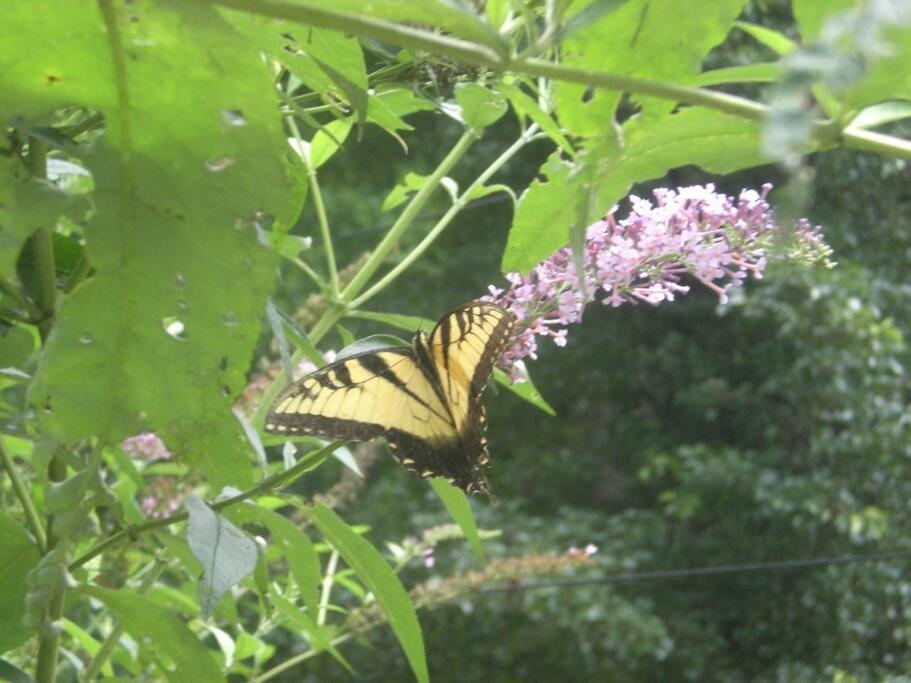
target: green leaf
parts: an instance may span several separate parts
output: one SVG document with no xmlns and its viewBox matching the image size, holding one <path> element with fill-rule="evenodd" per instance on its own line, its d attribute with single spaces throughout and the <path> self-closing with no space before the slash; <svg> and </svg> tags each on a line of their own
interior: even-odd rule
<svg viewBox="0 0 911 683">
<path fill-rule="evenodd" d="M 473 550 L 478 560 L 483 562 L 484 556 L 476 523 L 467 498 L 463 491 L 450 484 L 444 477 L 432 477 L 430 481 L 431 486 L 446 508 L 453 520 L 458 524 Z"/>
<path fill-rule="evenodd" d="M 455 98 L 461 109 L 462 118 L 466 125 L 478 129 L 482 129 L 491 125 L 501 118 L 507 112 L 507 102 L 502 93 L 492 91 L 474 82 L 461 82 L 455 86 Z"/>
<path fill-rule="evenodd" d="M 34 683 L 34 679 L 23 671 L 4 659 L 0 659 L 0 680 L 6 681 L 9 683 Z"/>
<path fill-rule="evenodd" d="M 37 345 L 35 335 L 25 328 L 14 326 L 4 330 L 0 329 L 0 368 L 7 368 L 22 367 Z"/>
<path fill-rule="evenodd" d="M 104 113 L 107 133 L 81 159 L 94 176 L 97 212 L 85 230 L 87 254 L 97 273 L 63 301 L 29 397 L 44 409 L 38 414 L 44 428 L 64 442 L 93 435 L 110 444 L 143 430 L 159 432 L 173 452 L 204 468 L 212 485 L 251 483 L 252 475 L 241 431 L 229 411 L 234 397 L 245 384 L 250 356 L 259 333 L 258 319 L 274 280 L 273 257 L 261 244 L 251 222 L 262 211 L 286 223 L 296 209 L 271 77 L 258 52 L 204 3 L 149 4 L 138 7 L 116 4 L 115 18 L 85 4 L 68 5 L 65 11 L 49 5 L 26 6 L 12 3 L 3 20 L 18 27 L 0 49 L 0 102 L 14 102 L 19 116 L 36 115 L 62 107 L 81 106 Z M 162 88 L 162 74 L 181 74 Z M 110 78 L 82 78 L 86 74 L 111 74 Z"/>
<path fill-rule="evenodd" d="M 314 546 L 310 538 L 290 520 L 275 512 L 254 504 L 245 504 L 232 507 L 225 514 L 238 523 L 253 523 L 265 526 L 273 537 L 273 546 L 281 551 L 287 561 L 310 615 L 316 618 L 318 602 L 318 590 L 322 579 L 320 563 Z"/>
<path fill-rule="evenodd" d="M 206 648 L 177 615 L 147 597 L 130 590 L 114 590 L 93 586 L 82 586 L 79 590 L 105 604 L 123 624 L 126 629 L 137 642 L 142 643 L 158 664 L 162 676 L 172 683 L 195 683 L 225 681 L 224 675 L 214 652 Z"/>
<path fill-rule="evenodd" d="M 523 91 L 517 85 L 507 84 L 499 84 L 498 88 L 507 96 L 516 113 L 527 117 L 536 124 L 555 143 L 571 158 L 575 156 L 575 151 L 571 144 L 550 114 L 542 110 L 537 101 Z"/>
<path fill-rule="evenodd" d="M 398 577 L 379 553 L 370 543 L 356 533 L 330 509 L 318 503 L 314 508 L 303 508 L 307 515 L 376 598 L 385 613 L 418 681 L 425 683 L 429 681 L 424 644 L 417 616 L 407 594 Z"/>
<path fill-rule="evenodd" d="M 331 642 L 335 629 L 330 626 L 320 626 L 311 617 L 300 610 L 291 602 L 273 590 L 270 594 L 271 600 L 281 614 L 295 627 L 301 632 L 315 652 L 327 651 L 352 674 L 352 667 Z"/>
<path fill-rule="evenodd" d="M 544 179 L 535 179 L 518 200 L 502 261 L 501 268 L 504 272 L 527 272 L 540 261 L 568 244 L 568 229 L 575 217 L 575 208 L 580 188 L 579 177 L 572 177 L 573 165 L 561 159 L 557 149 L 539 169 L 539 174 Z"/>
<path fill-rule="evenodd" d="M 350 313 L 350 317 L 365 319 L 383 323 L 412 333 L 420 329 L 428 331 L 432 329 L 436 323 L 436 321 L 416 316 L 380 312 L 360 311 Z"/>
<path fill-rule="evenodd" d="M 39 228 L 52 228 L 57 218 L 70 202 L 68 196 L 48 181 L 31 177 L 18 159 L 0 155 L 0 278 L 7 278 L 13 273 L 18 255 L 28 237 Z M 2 73 L 0 75 L 0 123 L 8 124 L 9 112 L 4 110 Z M 0 68 L 4 67 L 0 56 Z"/>
<path fill-rule="evenodd" d="M 258 556 L 257 544 L 228 520 L 214 512 L 208 505 L 195 495 L 191 495 L 184 501 L 189 515 L 186 540 L 194 556 L 203 566 L 204 572 L 198 585 L 203 618 L 210 615 L 221 596 L 255 569 Z"/>
<path fill-rule="evenodd" d="M 863 110 L 850 122 L 849 127 L 858 128 L 873 128 L 896 121 L 911 118 L 911 102 L 903 101 L 894 101 L 870 106 Z"/>
<path fill-rule="evenodd" d="M 767 47 L 780 56 L 784 56 L 794 51 L 798 47 L 796 43 L 781 32 L 760 25 L 742 21 L 736 21 L 734 26 L 752 37 L 758 42 Z"/>
<path fill-rule="evenodd" d="M 494 371 L 494 378 L 497 383 L 549 415 L 556 416 L 555 410 L 549 405 L 536 388 L 527 370 L 523 371 L 524 382 L 514 384 L 508 374 L 497 367 Z"/>
<path fill-rule="evenodd" d="M 352 127 L 352 118 L 334 120 L 315 133 L 310 144 L 310 160 L 314 169 L 319 168 L 334 155 L 345 141 Z"/>
<path fill-rule="evenodd" d="M 679 112 L 631 119 L 623 128 L 624 145 L 618 150 L 609 145 L 603 150 L 597 146 L 604 142 L 595 139 L 587 145 L 582 162 L 598 164 L 599 189 L 593 215 L 604 212 L 628 193 L 633 183 L 661 177 L 670 169 L 689 164 L 696 165 L 711 173 L 723 174 L 769 162 L 759 147 L 760 130 L 758 123 L 698 107 L 688 107 Z M 541 168 L 541 173 L 547 177 L 547 182 L 536 180 L 521 198 L 517 207 L 502 264 L 503 271 L 527 272 L 569 242 L 568 229 L 575 217 L 574 207 L 584 189 L 582 181 L 585 175 L 557 157 L 555 152 Z"/>
<path fill-rule="evenodd" d="M 64 631 L 88 654 L 93 658 L 100 649 L 101 645 L 94 637 L 71 620 L 64 618 L 62 621 Z M 113 676 L 113 668 L 109 659 L 107 659 L 102 666 L 102 673 L 106 676 Z"/>
<path fill-rule="evenodd" d="M 0 653 L 13 649 L 30 638 L 34 634 L 22 624 L 25 613 L 25 598 L 28 592 L 28 575 L 38 565 L 39 553 L 34 543 L 24 529 L 13 518 L 0 511 L 0 584 L 2 588 L 0 595 Z"/>
<path fill-rule="evenodd" d="M 667 82 L 686 80 L 700 72 L 705 56 L 724 39 L 743 7 L 743 0 L 720 0 L 703 4 L 695 11 L 691 4 L 670 0 L 630 0 L 608 11 L 595 21 L 569 35 L 561 45 L 562 64 L 570 66 Z M 564 128 L 579 136 L 601 135 L 613 124 L 615 111 L 623 93 L 615 90 L 597 89 L 591 94 L 586 85 L 557 81 L 555 90 L 559 120 Z M 649 107 L 659 111 L 670 111 L 674 106 L 674 101 L 649 101 Z M 642 103 L 643 98 L 633 95 Z"/>
<path fill-rule="evenodd" d="M 703 72 L 692 79 L 692 84 L 697 86 L 704 87 L 732 83 L 761 82 L 771 82 L 779 78 L 782 72 L 781 65 L 777 63 L 764 63 L 721 68 Z"/>
</svg>

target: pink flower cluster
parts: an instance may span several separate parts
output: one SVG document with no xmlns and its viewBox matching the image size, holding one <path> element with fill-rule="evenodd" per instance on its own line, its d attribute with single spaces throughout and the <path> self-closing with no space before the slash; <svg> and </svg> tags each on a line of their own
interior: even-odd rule
<svg viewBox="0 0 911 683">
<path fill-rule="evenodd" d="M 766 267 L 769 248 L 788 235 L 794 240 L 788 258 L 812 262 L 826 258 L 830 252 L 819 231 L 803 220 L 787 235 L 775 222 L 773 212 L 766 198 L 772 186 L 766 183 L 760 192 L 744 189 L 737 199 L 716 192 L 714 185 L 710 185 L 654 190 L 654 202 L 631 195 L 631 214 L 619 221 L 615 216 L 617 206 L 588 228 L 584 250 L 584 289 L 580 284 L 571 248 L 562 248 L 527 274 L 507 273 L 508 289 L 491 286 L 485 299 L 509 309 L 518 319 L 511 345 L 501 354 L 500 365 L 513 370 L 513 379 L 521 381 L 515 363 L 525 357 L 537 358 L 537 336 L 550 336 L 559 347 L 565 345 L 567 332 L 563 326 L 581 321 L 584 307 L 603 291 L 602 303 L 614 306 L 644 302 L 655 305 L 671 301 L 691 288 L 681 282 L 686 275 L 714 291 L 724 303 L 730 288 L 743 282 L 750 273 L 758 280 Z"/>
<path fill-rule="evenodd" d="M 121 448 L 130 456 L 138 459 L 150 462 L 160 460 L 170 459 L 172 455 L 158 435 L 154 433 L 142 433 L 126 439 L 121 443 Z"/>
</svg>

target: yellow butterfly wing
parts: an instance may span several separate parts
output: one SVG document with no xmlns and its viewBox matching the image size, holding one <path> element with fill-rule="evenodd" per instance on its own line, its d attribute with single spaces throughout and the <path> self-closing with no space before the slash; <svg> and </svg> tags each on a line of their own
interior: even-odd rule
<svg viewBox="0 0 911 683">
<path fill-rule="evenodd" d="M 481 467 L 487 461 L 486 444 L 481 433 L 484 417 L 480 396 L 513 325 L 511 315 L 496 305 L 475 301 L 452 311 L 441 319 L 429 337 L 421 331 L 414 336 L 411 349 L 387 348 L 352 355 L 335 362 L 299 380 L 276 399 L 266 418 L 266 432 L 291 435 L 308 435 L 363 440 L 384 436 L 399 463 L 425 477 L 442 475 L 467 492 L 490 492 Z"/>
</svg>

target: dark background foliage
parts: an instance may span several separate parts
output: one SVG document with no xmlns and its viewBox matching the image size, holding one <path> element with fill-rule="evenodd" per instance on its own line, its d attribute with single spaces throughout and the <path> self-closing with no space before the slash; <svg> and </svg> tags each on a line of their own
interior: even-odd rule
<svg viewBox="0 0 911 683">
<path fill-rule="evenodd" d="M 493 458 L 492 482 L 503 503 L 474 505 L 481 527 L 503 529 L 500 540 L 488 543 L 491 554 L 543 552 L 593 543 L 599 547 L 591 577 L 640 571 L 908 550 L 909 448 L 906 338 L 911 300 L 907 271 L 911 185 L 905 164 L 871 155 L 841 151 L 818 155 L 807 162 L 813 178 L 804 213 L 823 226 L 840 265 L 833 271 L 778 266 L 720 306 L 713 294 L 698 289 L 670 306 L 610 308 L 592 304 L 564 350 L 544 344 L 539 360 L 530 365 L 536 384 L 558 414 L 550 419 L 503 392 L 487 398 Z M 911 667 L 911 587 L 905 562 L 895 561 L 781 570 L 478 594 L 421 615 L 434 681 L 607 680 L 614 681 L 891 680 Z M 406 280 L 385 294 L 376 307 L 421 313 L 430 318 L 500 282 L 497 266 L 510 218 L 508 203 L 493 203 L 465 212 Z M 374 209 L 403 154 L 390 140 L 368 137 L 325 173 L 334 203 L 352 214 L 351 236 L 341 243 L 348 259 L 370 244 L 368 231 L 354 227 L 384 223 Z M 371 524 L 385 537 L 401 537 L 446 520 L 419 482 L 406 481 L 391 462 L 385 463 L 351 519 Z M 369 648 L 350 652 L 359 681 L 405 680 L 409 672 L 385 628 L 368 637 Z M 446 145 L 446 121 L 409 138 L 409 164 Z M 719 181 L 728 193 L 780 179 L 780 171 L 764 166 Z M 507 182 L 523 187 L 546 153 L 542 146 L 510 164 Z M 453 571 L 470 565 L 465 548 L 439 549 L 437 570 Z M 698 183 L 716 180 L 686 169 L 647 187 Z M 314 681 L 344 675 L 337 663 L 325 658 L 307 674 Z M 712 56 L 729 64 L 754 47 L 736 40 Z M 755 6 L 753 18 L 780 26 L 782 18 Z M 772 202 L 790 201 L 786 188 L 778 189 Z M 473 152 L 483 160 L 484 142 Z M 496 141 L 498 127 L 485 134 Z"/>
</svg>

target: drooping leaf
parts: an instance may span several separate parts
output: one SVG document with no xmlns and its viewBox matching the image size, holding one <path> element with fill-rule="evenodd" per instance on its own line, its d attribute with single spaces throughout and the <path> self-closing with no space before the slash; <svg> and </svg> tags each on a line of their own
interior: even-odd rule
<svg viewBox="0 0 911 683">
<path fill-rule="evenodd" d="M 203 466 L 214 485 L 252 481 L 240 428 L 230 415 L 231 399 L 243 385 L 252 347 L 259 332 L 257 320 L 273 281 L 271 254 L 261 246 L 251 222 L 260 211 L 288 222 L 294 199 L 270 75 L 257 50 L 234 31 L 205 3 L 116 4 L 116 10 L 101 12 L 94 5 L 78 4 L 57 7 L 7 3 L 4 20 L 20 27 L 0 47 L 0 99 L 4 122 L 11 116 L 26 118 L 71 105 L 100 111 L 106 118 L 106 133 L 81 159 L 94 176 L 97 214 L 85 230 L 87 256 L 97 273 L 63 302 L 31 393 L 46 429 L 64 441 L 94 435 L 111 444 L 140 431 L 157 431 L 175 454 Z M 162 74 L 181 74 L 162 88 Z M 86 73 L 111 75 L 105 78 L 81 78 Z"/>
<path fill-rule="evenodd" d="M 187 527 L 187 542 L 194 556 L 203 566 L 203 575 L 200 580 L 199 591 L 203 617 L 211 613 L 221 596 L 255 569 L 258 556 L 257 544 L 228 520 L 215 512 L 198 497 L 191 495 L 184 501 L 190 516 Z"/>
<path fill-rule="evenodd" d="M 424 644 L 420 626 L 413 606 L 397 575 L 373 546 L 355 532 L 330 509 L 318 503 L 314 508 L 303 508 L 307 515 L 369 590 L 373 593 L 385 613 L 418 681 L 422 683 L 429 681 Z"/>
<path fill-rule="evenodd" d="M 114 614 L 134 639 L 144 645 L 156 660 L 161 675 L 172 683 L 196 683 L 225 681 L 224 675 L 214 651 L 207 649 L 175 613 L 163 607 L 149 597 L 140 595 L 133 591 L 108 589 L 95 586 L 82 586 L 79 591 L 104 603 Z"/>
<path fill-rule="evenodd" d="M 465 493 L 451 484 L 444 477 L 434 477 L 429 480 L 433 489 L 443 503 L 452 518 L 459 526 L 479 561 L 483 561 L 484 556 L 476 523 L 472 511 Z"/>
<path fill-rule="evenodd" d="M 5 513 L 0 513 L 0 580 L 2 587 L 0 595 L 0 654 L 16 647 L 31 637 L 32 633 L 23 623 L 25 612 L 25 599 L 28 592 L 27 577 L 39 560 L 38 549 L 24 529 L 13 519 Z"/>
</svg>

